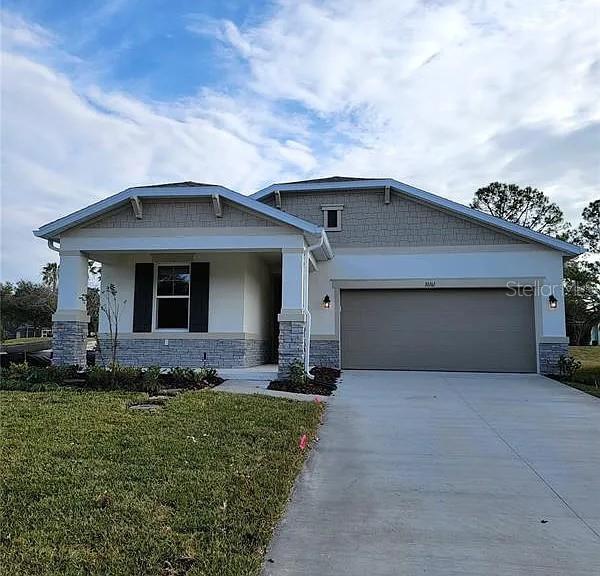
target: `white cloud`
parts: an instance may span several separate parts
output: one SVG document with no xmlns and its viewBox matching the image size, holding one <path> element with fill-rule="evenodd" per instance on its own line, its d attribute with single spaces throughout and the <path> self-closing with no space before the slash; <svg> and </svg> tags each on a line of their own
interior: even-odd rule
<svg viewBox="0 0 600 576">
<path fill-rule="evenodd" d="M 274 178 L 304 170 L 315 164 L 309 147 L 301 145 L 291 137 L 302 139 L 306 129 L 298 122 L 286 125 L 286 138 L 273 138 L 265 128 L 276 124 L 267 105 L 257 105 L 251 108 L 247 102 L 206 91 L 196 99 L 171 105 L 146 103 L 124 94 L 108 93 L 97 87 L 79 90 L 70 79 L 28 57 L 6 52 L 3 56 L 2 133 L 3 162 L 2 171 L 2 278 L 37 277 L 42 264 L 54 256 L 42 241 L 33 237 L 31 231 L 38 226 L 129 186 L 167 181 L 190 180 L 220 183 L 235 189 L 251 192 Z"/>
<path fill-rule="evenodd" d="M 582 0 L 575 5 L 554 0 L 542 2 L 485 2 L 426 0 L 331 1 L 279 2 L 261 24 L 251 28 L 203 17 L 182 21 L 190 32 L 214 36 L 224 43 L 223 59 L 235 55 L 247 69 L 244 77 L 224 78 L 223 92 L 199 87 L 197 96 L 174 102 L 150 102 L 94 85 L 94 73 L 81 61 L 67 76 L 64 63 L 74 56 L 61 51 L 61 39 L 11 13 L 3 16 L 2 144 L 2 278 L 37 277 L 40 266 L 52 256 L 42 241 L 33 238 L 30 229 L 128 186 L 176 180 L 213 181 L 247 193 L 274 181 L 335 174 L 390 176 L 467 203 L 476 188 L 495 179 L 540 187 L 562 206 L 574 222 L 584 204 L 597 197 L 600 181 L 598 154 L 600 138 L 600 48 L 594 23 L 599 19 L 597 0 Z M 244 86 L 232 92 L 231 84 Z"/>
<path fill-rule="evenodd" d="M 250 67 L 252 88 L 268 99 L 296 101 L 323 117 L 336 119 L 335 131 L 353 136 L 350 143 L 337 143 L 329 156 L 321 158 L 314 172 L 390 175 L 467 202 L 476 188 L 496 178 L 545 188 L 575 220 L 584 203 L 597 196 L 600 183 L 598 145 L 600 134 L 600 46 L 595 23 L 600 19 L 599 4 L 594 0 L 573 4 L 557 1 L 537 2 L 438 2 L 381 0 L 370 2 L 348 0 L 320 2 L 281 2 L 271 19 L 252 29 L 239 29 L 230 21 L 224 28 L 228 40 Z M 569 141 L 572 146 L 581 146 L 584 153 L 567 153 L 564 144 Z M 518 136 L 530 134 L 525 148 Z"/>
</svg>

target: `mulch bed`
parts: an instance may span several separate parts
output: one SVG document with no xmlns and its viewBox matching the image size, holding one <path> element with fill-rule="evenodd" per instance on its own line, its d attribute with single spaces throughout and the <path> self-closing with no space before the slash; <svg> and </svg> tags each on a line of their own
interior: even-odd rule
<svg viewBox="0 0 600 576">
<path fill-rule="evenodd" d="M 312 381 L 308 379 L 302 384 L 295 384 L 288 380 L 275 380 L 270 382 L 268 389 L 273 390 L 304 394 L 330 396 L 337 388 L 336 382 L 341 375 L 341 371 L 337 369 L 324 367 L 315 367 L 310 370 L 310 373 L 313 377 Z"/>
</svg>

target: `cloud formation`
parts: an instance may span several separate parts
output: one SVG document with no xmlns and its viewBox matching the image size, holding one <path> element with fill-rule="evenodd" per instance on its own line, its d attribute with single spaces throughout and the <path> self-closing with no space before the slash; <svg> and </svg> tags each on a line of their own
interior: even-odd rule
<svg viewBox="0 0 600 576">
<path fill-rule="evenodd" d="M 3 14 L 2 149 L 2 279 L 37 278 L 40 266 L 54 255 L 30 233 L 33 228 L 129 186 L 179 180 L 218 182 L 247 194 L 273 181 L 323 175 L 390 176 L 466 203 L 477 188 L 495 179 L 543 188 L 575 222 L 584 205 L 597 197 L 600 184 L 600 45 L 593 23 L 599 19 L 597 1 L 583 0 L 575 6 L 555 0 L 542 3 L 346 0 L 333 2 L 280 2 L 260 21 L 250 27 L 209 17 L 182 19 L 182 33 L 210 35 L 223 46 L 224 58 L 238 58 L 220 85 L 198 86 L 197 92 L 177 101 L 151 101 L 93 82 L 93 70 L 81 75 L 63 64 L 78 56 L 65 53 L 57 35 L 15 14 Z"/>
</svg>

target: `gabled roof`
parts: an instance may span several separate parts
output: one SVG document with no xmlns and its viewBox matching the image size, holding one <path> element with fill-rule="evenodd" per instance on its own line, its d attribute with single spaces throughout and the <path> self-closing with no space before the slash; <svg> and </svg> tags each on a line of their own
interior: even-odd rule
<svg viewBox="0 0 600 576">
<path fill-rule="evenodd" d="M 248 196 L 243 195 L 222 186 L 189 182 L 166 184 L 129 188 L 75 212 L 44 225 L 34 231 L 33 235 L 50 240 L 57 240 L 62 232 L 91 220 L 128 203 L 132 197 L 145 198 L 186 198 L 211 197 L 216 194 L 233 203 L 266 217 L 298 229 L 309 234 L 321 235 L 323 231 L 321 227 L 295 216 L 271 207 Z"/>
<path fill-rule="evenodd" d="M 376 179 L 346 178 L 337 176 L 335 177 L 287 183 L 273 184 L 251 195 L 254 200 L 260 200 L 277 191 L 286 192 L 316 191 L 381 189 L 387 187 L 422 202 L 479 223 L 545 246 L 559 251 L 569 256 L 576 256 L 585 252 L 584 248 L 555 238 L 466 206 L 398 181 L 393 179 Z"/>
</svg>

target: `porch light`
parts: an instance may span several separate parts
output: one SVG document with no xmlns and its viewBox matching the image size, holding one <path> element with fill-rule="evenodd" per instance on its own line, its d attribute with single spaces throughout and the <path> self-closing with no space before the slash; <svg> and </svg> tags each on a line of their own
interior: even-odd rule
<svg viewBox="0 0 600 576">
<path fill-rule="evenodd" d="M 327 309 L 329 309 L 331 306 L 331 300 L 329 296 L 329 295 L 326 294 L 323 299 L 322 302 L 322 308 Z"/>
<path fill-rule="evenodd" d="M 551 294 L 548 299 L 549 303 L 549 307 L 552 309 L 557 309 L 558 305 L 558 301 L 556 297 L 552 294 Z"/>
</svg>

